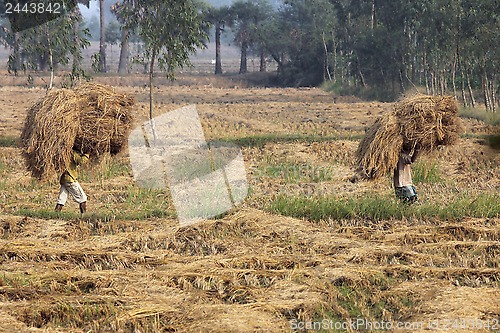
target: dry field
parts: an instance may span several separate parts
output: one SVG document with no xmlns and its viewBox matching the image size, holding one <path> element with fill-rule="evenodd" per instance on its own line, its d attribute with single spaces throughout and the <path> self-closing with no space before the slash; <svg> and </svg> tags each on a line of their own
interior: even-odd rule
<svg viewBox="0 0 500 333">
<path fill-rule="evenodd" d="M 0 332 L 268 332 L 317 331 L 319 321 L 324 331 L 371 331 L 368 324 L 343 329 L 339 325 L 350 320 L 366 320 L 369 324 L 392 323 L 385 331 L 406 332 L 440 331 L 453 332 L 486 332 L 500 329 L 500 218 L 499 213 L 500 153 L 488 145 L 488 135 L 497 134 L 500 129 L 476 120 L 464 120 L 467 129 L 458 146 L 443 149 L 431 156 L 423 157 L 414 169 L 421 202 L 408 208 L 394 200 L 389 177 L 377 182 L 350 183 L 353 155 L 365 127 L 392 104 L 360 102 L 352 98 L 336 98 L 319 89 L 254 88 L 235 78 L 181 76 L 174 85 L 161 81 L 155 93 L 156 115 L 190 104 L 196 104 L 208 140 L 222 140 L 242 145 L 251 193 L 243 205 L 218 218 L 187 227 L 179 227 L 168 191 L 143 191 L 134 185 L 126 153 L 103 166 L 83 171 L 82 185 L 89 197 L 89 213 L 81 219 L 77 205 L 70 202 L 61 215 L 52 212 L 58 193 L 57 176 L 48 183 L 36 183 L 24 169 L 19 149 L 15 145 L 28 106 L 44 95 L 44 89 L 24 87 L 22 81 L 3 75 L 0 98 Z M 123 78 L 102 76 L 99 81 L 136 96 L 139 121 L 147 118 L 148 102 L 145 76 Z M 406 323 L 407 328 L 395 328 L 397 322 Z"/>
</svg>

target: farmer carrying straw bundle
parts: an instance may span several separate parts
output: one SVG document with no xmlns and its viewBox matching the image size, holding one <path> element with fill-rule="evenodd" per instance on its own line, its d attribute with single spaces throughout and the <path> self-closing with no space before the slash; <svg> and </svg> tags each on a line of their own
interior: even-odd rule
<svg viewBox="0 0 500 333">
<path fill-rule="evenodd" d="M 415 187 L 412 180 L 411 171 L 411 164 L 414 163 L 419 153 L 419 149 L 415 148 L 412 153 L 409 149 L 404 149 L 400 154 L 394 173 L 393 180 L 396 197 L 401 200 L 410 203 L 412 203 L 418 200 L 418 195 Z"/>
<path fill-rule="evenodd" d="M 64 171 L 60 178 L 60 186 L 61 184 L 59 195 L 55 209 L 57 211 L 61 211 L 65 204 L 69 195 L 71 195 L 75 201 L 79 204 L 81 214 L 85 214 L 87 206 L 86 208 L 87 197 L 81 186 L 78 181 L 78 167 L 81 165 L 86 164 L 89 159 L 89 155 L 78 151 L 73 149 L 73 154 L 72 159 L 70 165 L 67 170 Z"/>
<path fill-rule="evenodd" d="M 68 89 L 61 89 L 52 91 L 44 98 L 29 109 L 21 137 L 21 141 L 26 165 L 32 176 L 40 180 L 46 180 L 56 174 L 62 175 L 60 179 L 61 188 L 56 208 L 60 212 L 70 194 L 78 203 L 83 214 L 86 210 L 87 198 L 78 181 L 78 166 L 85 163 L 89 160 L 95 164 L 100 162 L 106 154 L 117 155 L 126 145 L 134 117 L 131 111 L 135 100 L 128 96 L 116 93 L 113 89 L 99 84 L 85 83 L 72 90 Z"/>
<path fill-rule="evenodd" d="M 417 198 L 416 188 L 412 182 L 410 165 L 414 162 L 420 153 L 428 153 L 434 151 L 438 146 L 449 145 L 456 143 L 463 129 L 458 114 L 458 109 L 454 98 L 450 96 L 437 96 L 417 95 L 405 99 L 395 104 L 394 109 L 382 115 L 372 126 L 367 129 L 365 136 L 361 141 L 356 152 L 356 170 L 358 177 L 369 180 L 379 179 L 393 170 L 394 174 L 393 181 L 397 197 L 408 202 L 414 202 Z"/>
</svg>

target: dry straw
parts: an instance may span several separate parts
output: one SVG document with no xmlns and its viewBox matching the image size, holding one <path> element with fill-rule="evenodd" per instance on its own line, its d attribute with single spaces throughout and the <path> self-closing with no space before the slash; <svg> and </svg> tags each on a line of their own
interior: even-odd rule
<svg viewBox="0 0 500 333">
<path fill-rule="evenodd" d="M 56 173 L 62 173 L 70 164 L 73 148 L 89 153 L 93 162 L 99 162 L 105 154 L 117 154 L 125 147 L 133 120 L 132 107 L 135 101 L 132 97 L 117 93 L 111 88 L 103 85 L 91 83 L 84 83 L 73 90 L 63 89 L 52 91 L 44 98 L 29 109 L 21 137 L 22 148 L 28 169 L 37 179 L 45 179 Z"/>
<path fill-rule="evenodd" d="M 441 145 L 450 145 L 455 143 L 463 129 L 458 114 L 457 104 L 452 96 L 439 96 L 415 95 L 396 103 L 394 109 L 382 116 L 366 131 L 366 135 L 359 144 L 356 154 L 357 171 L 365 179 L 376 179 L 385 175 L 396 167 L 400 152 L 404 149 L 410 151 L 414 149 L 418 149 L 424 152 L 431 152 Z"/>
</svg>

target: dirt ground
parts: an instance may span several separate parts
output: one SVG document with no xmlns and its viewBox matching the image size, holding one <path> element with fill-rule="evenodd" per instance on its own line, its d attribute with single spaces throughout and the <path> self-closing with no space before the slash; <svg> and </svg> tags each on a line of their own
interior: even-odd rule
<svg viewBox="0 0 500 333">
<path fill-rule="evenodd" d="M 500 217 L 489 218 L 374 220 L 361 219 L 312 221 L 273 214 L 266 208 L 271 200 L 281 194 L 305 194 L 357 197 L 368 193 L 391 194 L 390 181 L 350 183 L 353 155 L 364 130 L 378 115 L 392 107 L 392 103 L 362 102 L 352 98 L 335 98 L 318 88 L 292 89 L 246 87 L 236 80 L 184 76 L 175 85 L 163 81 L 155 92 L 155 116 L 186 105 L 196 104 L 207 140 L 248 140 L 254 138 L 274 138 L 259 144 L 242 146 L 251 194 L 240 207 L 219 218 L 184 227 L 171 217 L 153 217 L 141 219 L 98 219 L 35 217 L 22 211 L 50 211 L 58 194 L 57 179 L 43 185 L 33 181 L 25 170 L 19 148 L 9 143 L 0 148 L 0 234 L 0 332 L 225 332 L 370 331 L 382 322 L 393 324 L 378 329 L 393 332 L 484 332 L 500 330 Z M 498 133 L 498 129 L 475 120 L 465 120 L 466 132 L 457 146 L 444 149 L 426 158 L 442 169 L 442 182 L 420 184 L 424 202 L 463 193 L 497 193 L 500 189 L 500 154 L 485 143 L 480 135 Z M 94 212 L 139 211 L 144 207 L 128 199 L 135 190 L 132 174 L 126 173 L 99 179 L 91 176 L 81 182 L 89 195 L 89 209 Z M 44 89 L 25 87 L 14 80 L 0 88 L 0 137 L 14 139 L 19 136 L 27 108 L 46 94 Z M 102 77 L 98 81 L 116 86 L 118 90 L 136 97 L 138 122 L 147 119 L 149 103 L 145 76 L 128 78 Z M 288 181 L 269 175 L 266 166 L 285 164 L 304 165 L 328 171 L 328 179 Z M 118 159 L 127 165 L 128 157 L 126 153 Z M 360 325 L 341 326 L 355 320 Z M 78 210 L 73 203 L 67 209 Z M 155 200 L 169 200 L 159 195 Z"/>
</svg>

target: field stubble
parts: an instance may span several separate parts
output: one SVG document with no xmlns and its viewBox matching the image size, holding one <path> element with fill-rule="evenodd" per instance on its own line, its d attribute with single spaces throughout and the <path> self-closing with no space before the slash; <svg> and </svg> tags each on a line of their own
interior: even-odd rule
<svg viewBox="0 0 500 333">
<path fill-rule="evenodd" d="M 221 217 L 192 226 L 179 228 L 168 191 L 144 191 L 133 185 L 127 154 L 106 162 L 104 167 L 83 171 L 82 184 L 89 196 L 90 214 L 80 219 L 72 203 L 62 215 L 51 212 L 58 190 L 56 177 L 49 183 L 34 182 L 25 171 L 19 150 L 10 143 L 0 148 L 0 266 L 0 332 L 285 332 L 291 331 L 290 320 L 312 321 L 366 318 L 373 321 L 422 321 L 456 319 L 494 320 L 500 316 L 500 231 L 497 202 L 499 187 L 499 154 L 478 138 L 499 130 L 476 120 L 465 120 L 468 135 L 455 146 L 422 158 L 414 168 L 421 201 L 416 207 L 405 207 L 394 201 L 389 177 L 376 182 L 349 183 L 354 153 L 365 126 L 392 104 L 334 101 L 329 94 L 317 89 L 241 88 L 214 84 L 194 85 L 160 85 L 155 95 L 157 115 L 188 104 L 196 104 L 208 140 L 232 142 L 242 146 L 251 192 L 243 206 Z M 18 137 L 27 107 L 44 94 L 43 90 L 2 86 L 0 138 Z M 147 119 L 147 90 L 127 85 L 124 81 L 120 90 L 137 95 L 138 122 Z M 315 205 L 279 208 L 277 201 L 292 199 Z M 349 217 L 339 218 L 331 202 L 344 204 Z M 321 208 L 328 214 L 313 218 Z M 441 210 L 435 214 L 429 209 L 439 206 Z M 117 78 L 101 78 L 105 84 Z M 470 332 L 475 330 L 458 328 L 454 331 Z M 389 216 L 380 215 L 382 207 Z"/>
</svg>

